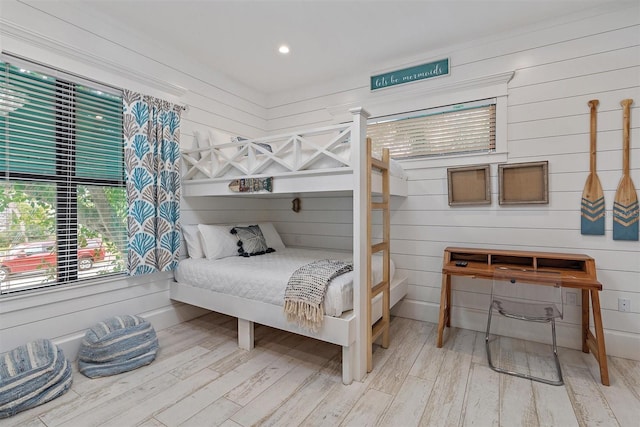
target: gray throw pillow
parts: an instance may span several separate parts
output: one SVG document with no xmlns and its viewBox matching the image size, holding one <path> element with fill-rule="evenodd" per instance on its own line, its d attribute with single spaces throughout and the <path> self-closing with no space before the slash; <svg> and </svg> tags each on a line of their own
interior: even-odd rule
<svg viewBox="0 0 640 427">
<path fill-rule="evenodd" d="M 247 257 L 249 256 L 262 255 L 266 253 L 274 252 L 275 250 L 267 247 L 266 241 L 260 228 L 258 225 L 252 225 L 248 226 L 242 227 L 239 226 L 232 228 L 230 232 L 238 237 L 238 251 L 239 255 Z"/>
</svg>

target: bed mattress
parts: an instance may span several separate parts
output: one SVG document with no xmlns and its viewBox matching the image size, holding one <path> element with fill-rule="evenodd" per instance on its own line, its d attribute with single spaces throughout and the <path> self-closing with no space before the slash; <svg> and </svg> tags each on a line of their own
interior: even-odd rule
<svg viewBox="0 0 640 427">
<path fill-rule="evenodd" d="M 353 257 L 351 253 L 293 248 L 284 248 L 272 253 L 251 257 L 234 256 L 216 260 L 198 259 L 187 259 L 180 261 L 175 276 L 176 282 L 236 296 L 282 306 L 287 282 L 292 273 L 300 267 L 318 259 L 336 259 L 349 260 Z M 337 317 L 353 308 L 353 272 L 349 272 L 330 281 L 324 301 L 324 310 L 326 315 Z M 373 257 L 372 267 L 373 282 L 378 283 L 382 277 L 382 256 L 377 255 Z M 392 261 L 390 273 L 393 278 L 395 268 Z"/>
</svg>

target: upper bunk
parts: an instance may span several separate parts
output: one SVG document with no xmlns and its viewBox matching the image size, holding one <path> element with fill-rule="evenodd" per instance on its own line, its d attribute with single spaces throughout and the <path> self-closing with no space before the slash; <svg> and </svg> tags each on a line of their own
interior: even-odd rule
<svg viewBox="0 0 640 427">
<path fill-rule="evenodd" d="M 238 138 L 225 143 L 208 144 L 182 150 L 183 170 L 183 196 L 216 196 L 311 193 L 363 191 L 360 175 L 366 174 L 365 164 L 371 154 L 366 151 L 366 112 L 361 109 L 353 109 L 353 122 L 253 139 Z M 390 195 L 407 196 L 407 178 L 399 163 L 392 160 L 390 166 Z M 231 189 L 238 180 L 248 178 L 272 178 L 268 189 L 261 188 L 244 192 Z M 375 195 L 381 193 L 381 174 L 374 172 L 372 178 L 372 190 Z M 253 183 L 262 183 L 258 179 Z"/>
</svg>

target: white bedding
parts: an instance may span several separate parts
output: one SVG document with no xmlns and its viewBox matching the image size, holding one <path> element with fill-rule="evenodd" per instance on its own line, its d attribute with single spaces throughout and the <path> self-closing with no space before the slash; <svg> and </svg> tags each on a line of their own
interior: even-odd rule
<svg viewBox="0 0 640 427">
<path fill-rule="evenodd" d="M 273 253 L 251 257 L 234 256 L 216 260 L 198 259 L 186 259 L 181 261 L 176 271 L 176 281 L 185 284 L 245 298 L 282 306 L 287 282 L 292 273 L 298 268 L 315 260 L 324 259 L 351 259 L 351 253 L 335 252 L 294 248 L 283 248 Z M 330 282 L 324 301 L 325 314 L 336 317 L 353 308 L 353 271 L 337 277 Z M 372 264 L 373 283 L 378 283 L 382 277 L 382 256 L 375 255 Z M 391 278 L 394 273 L 394 265 L 391 261 Z"/>
</svg>

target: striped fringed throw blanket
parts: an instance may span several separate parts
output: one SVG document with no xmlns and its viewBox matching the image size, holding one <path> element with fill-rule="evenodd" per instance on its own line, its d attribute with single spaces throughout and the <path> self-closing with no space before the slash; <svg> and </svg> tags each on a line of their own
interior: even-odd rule
<svg viewBox="0 0 640 427">
<path fill-rule="evenodd" d="M 335 277 L 353 270 L 353 263 L 344 261 L 324 259 L 312 262 L 297 269 L 291 276 L 285 290 L 284 309 L 288 322 L 295 322 L 301 327 L 316 332 L 321 325 L 324 314 L 323 307 L 323 301 L 329 282 Z"/>
</svg>

